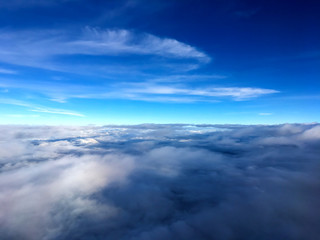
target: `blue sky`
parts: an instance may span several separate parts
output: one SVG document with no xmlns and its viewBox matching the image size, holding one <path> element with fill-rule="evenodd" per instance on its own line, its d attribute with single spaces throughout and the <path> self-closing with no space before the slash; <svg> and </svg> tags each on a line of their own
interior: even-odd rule
<svg viewBox="0 0 320 240">
<path fill-rule="evenodd" d="M 63 0 L 31 1 L 14 0 L 0 2 L 0 124 L 125 124 L 150 123 L 217 123 L 268 124 L 291 122 L 319 122 L 320 118 L 320 30 L 320 2 L 307 0 L 301 1 L 269 0 L 254 1 L 232 0 L 193 1 L 145 0 L 113 1 Z"/>
</svg>

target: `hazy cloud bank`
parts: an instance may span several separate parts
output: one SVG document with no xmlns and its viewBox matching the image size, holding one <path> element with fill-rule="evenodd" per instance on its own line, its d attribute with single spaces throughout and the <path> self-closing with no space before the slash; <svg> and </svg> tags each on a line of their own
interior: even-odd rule
<svg viewBox="0 0 320 240">
<path fill-rule="evenodd" d="M 207 125 L 158 125 L 146 124 L 134 126 L 116 126 L 94 127 L 0 126 L 0 233 L 1 239 L 159 239 L 311 239 L 316 239 L 319 234 L 320 211 L 318 207 L 320 196 L 320 124 L 289 124 L 273 126 Z"/>
</svg>

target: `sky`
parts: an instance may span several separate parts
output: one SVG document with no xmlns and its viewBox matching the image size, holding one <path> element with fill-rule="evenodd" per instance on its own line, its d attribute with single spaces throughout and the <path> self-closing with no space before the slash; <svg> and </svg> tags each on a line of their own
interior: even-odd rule
<svg viewBox="0 0 320 240">
<path fill-rule="evenodd" d="M 184 1 L 160 0 L 113 0 L 109 1 L 95 0 L 29 0 L 0 0 L 0 124 L 45 124 L 56 125 L 165 123 L 264 124 L 320 122 L 320 67 L 320 2 L 313 0 L 262 0 L 250 1 L 240 0 Z"/>
</svg>

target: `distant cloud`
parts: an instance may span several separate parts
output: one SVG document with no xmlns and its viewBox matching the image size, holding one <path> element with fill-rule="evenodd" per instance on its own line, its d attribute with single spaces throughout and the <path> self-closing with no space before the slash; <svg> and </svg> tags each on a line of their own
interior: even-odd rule
<svg viewBox="0 0 320 240">
<path fill-rule="evenodd" d="M 15 105 L 17 106 L 26 107 L 29 111 L 36 112 L 44 113 L 68 115 L 80 117 L 84 117 L 84 115 L 79 113 L 75 112 L 69 110 L 52 108 L 46 107 L 40 105 L 32 104 L 26 102 L 13 99 L 0 99 L 0 103 L 3 104 Z"/>
<path fill-rule="evenodd" d="M 199 82 L 200 81 L 211 80 L 215 80 L 225 79 L 229 77 L 227 75 L 213 74 L 190 74 L 186 75 L 182 74 L 178 74 L 176 75 L 168 75 L 160 77 L 159 76 L 154 78 L 150 80 L 150 82 L 155 83 L 170 83 L 187 82 L 191 82 L 195 81 Z"/>
<path fill-rule="evenodd" d="M 313 128 L 306 130 L 301 136 L 302 139 L 307 140 L 319 140 L 320 138 L 320 125 L 318 125 Z"/>
<path fill-rule="evenodd" d="M 138 34 L 124 29 L 114 30 L 106 29 L 108 30 L 101 30 L 94 28 L 87 27 L 85 30 L 83 39 L 76 41 L 67 43 L 67 45 L 74 49 L 75 52 L 91 54 L 105 55 L 131 54 L 156 55 L 171 58 L 190 58 L 205 62 L 210 61 L 210 58 L 204 53 L 189 45 L 170 38 L 162 38 L 149 34 Z"/>
<path fill-rule="evenodd" d="M 35 107 L 29 111 L 38 112 L 44 113 L 57 114 L 68 115 L 81 117 L 85 116 L 82 114 L 73 112 L 68 110 L 60 109 L 47 108 L 39 107 Z"/>
<path fill-rule="evenodd" d="M 201 75 L 191 77 L 183 76 L 172 77 L 161 79 L 151 79 L 144 82 L 136 82 L 120 81 L 117 83 L 104 84 L 103 86 L 93 84 L 89 86 L 78 84 L 69 84 L 57 82 L 53 85 L 49 82 L 44 82 L 40 85 L 36 83 L 26 83 L 22 81 L 4 80 L 0 83 L 0 87 L 7 88 L 18 88 L 40 92 L 47 95 L 49 99 L 56 102 L 65 103 L 69 99 L 73 98 L 102 99 L 124 99 L 159 102 L 216 102 L 228 99 L 236 101 L 241 101 L 248 100 L 272 94 L 279 93 L 280 91 L 272 89 L 248 87 L 224 87 L 212 86 L 194 87 L 192 84 L 203 79 Z M 210 76 L 202 76 L 206 79 L 210 79 Z M 185 82 L 178 79 L 187 79 Z M 213 75 L 211 79 L 217 78 Z"/>
<path fill-rule="evenodd" d="M 67 64 L 61 60 L 61 57 L 66 57 L 74 55 L 101 56 L 109 57 L 135 55 L 155 56 L 179 60 L 193 60 L 199 63 L 206 63 L 210 61 L 210 57 L 201 51 L 187 44 L 174 39 L 158 37 L 147 33 L 137 33 L 124 29 L 109 29 L 103 30 L 87 27 L 82 32 L 70 31 L 46 30 L 6 31 L 2 30 L 0 33 L 0 60 L 7 63 L 35 67 L 63 71 L 75 71 L 75 67 Z M 95 63 L 99 66 L 99 61 Z"/>
<path fill-rule="evenodd" d="M 320 235 L 319 222 L 320 211 L 318 207 L 320 198 L 319 161 L 320 124 L 287 124 L 271 126 L 209 125 L 193 125 L 175 124 L 169 125 L 143 124 L 127 126 L 88 126 L 84 127 L 46 126 L 0 126 L 0 205 L 1 239 L 19 239 L 32 240 L 37 239 L 60 240 L 74 239 L 121 240 L 165 240 L 182 239 L 186 240 L 203 239 L 228 240 L 245 239 L 262 239 L 314 240 Z"/>
<path fill-rule="evenodd" d="M 149 95 L 147 94 L 158 95 L 175 95 L 177 98 L 183 96 L 195 96 L 194 101 L 200 100 L 205 101 L 216 100 L 219 98 L 229 97 L 237 101 L 246 100 L 269 94 L 278 93 L 279 91 L 271 89 L 256 88 L 236 87 L 215 87 L 195 88 L 178 85 L 179 86 L 148 83 L 134 83 L 132 84 L 128 84 L 129 88 L 124 88 L 119 90 L 120 95 L 135 97 L 139 99 L 141 97 Z"/>
<path fill-rule="evenodd" d="M 8 69 L 0 68 L 0 74 L 17 74 L 17 72 L 13 70 Z"/>
</svg>

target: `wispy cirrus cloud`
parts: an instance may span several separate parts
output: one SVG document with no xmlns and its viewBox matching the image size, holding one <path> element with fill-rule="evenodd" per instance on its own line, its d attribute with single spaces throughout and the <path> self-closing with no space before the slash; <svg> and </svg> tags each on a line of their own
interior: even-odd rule
<svg viewBox="0 0 320 240">
<path fill-rule="evenodd" d="M 17 74 L 17 72 L 13 70 L 10 69 L 0 68 L 0 74 Z"/>
<path fill-rule="evenodd" d="M 178 74 L 174 75 L 158 76 L 156 77 L 151 79 L 150 82 L 155 83 L 165 83 L 184 82 L 190 82 L 195 81 L 199 82 L 200 81 L 215 80 L 219 80 L 228 78 L 228 76 L 227 75 L 219 74 Z"/>
<path fill-rule="evenodd" d="M 228 99 L 235 101 L 240 101 L 249 100 L 270 94 L 279 93 L 277 90 L 260 88 L 236 87 L 210 87 L 194 89 L 188 86 L 179 87 L 167 85 L 137 86 L 133 86 L 134 84 L 127 83 L 129 87 L 112 86 L 104 90 L 100 88 L 100 92 L 96 91 L 91 93 L 87 92 L 82 94 L 70 94 L 67 98 L 78 98 L 113 99 L 125 99 L 152 102 L 179 102 L 183 103 L 200 102 L 219 102 Z"/>
<path fill-rule="evenodd" d="M 101 30 L 94 28 L 87 27 L 84 31 L 84 37 L 77 41 L 69 42 L 68 44 L 73 50 L 84 53 L 102 55 L 104 54 L 108 55 L 121 54 L 132 54 L 155 55 L 171 58 L 180 58 L 195 59 L 204 62 L 210 61 L 210 57 L 204 53 L 189 45 L 170 38 L 162 38 L 149 34 L 144 33 L 142 34 L 138 34 L 124 29 L 112 30 L 109 29 L 105 30 Z"/>
<path fill-rule="evenodd" d="M 89 65 L 85 61 L 69 64 L 62 60 L 74 55 L 91 56 L 103 56 L 108 59 L 112 57 L 126 57 L 131 55 L 150 56 L 155 56 L 159 58 L 172 59 L 178 61 L 183 60 L 194 61 L 198 62 L 193 67 L 197 67 L 200 62 L 202 64 L 210 61 L 210 57 L 205 53 L 190 45 L 171 38 L 163 38 L 147 33 L 139 33 L 124 29 L 107 29 L 103 30 L 95 28 L 85 27 L 82 32 L 61 30 L 48 30 L 0 31 L 0 61 L 12 64 L 62 71 L 75 71 L 75 65 Z M 98 70 L 100 66 L 105 64 L 96 61 L 94 70 Z M 123 66 L 127 68 L 128 63 L 124 65 L 121 61 L 118 66 Z M 151 65 L 150 61 L 147 61 L 146 65 Z M 93 68 L 90 69 L 94 72 Z"/>
<path fill-rule="evenodd" d="M 168 81 L 160 79 L 153 79 L 149 81 L 141 82 L 126 82 L 103 84 L 93 84 L 89 86 L 72 83 L 58 83 L 42 82 L 42 84 L 32 83 L 25 84 L 21 81 L 17 81 L 2 79 L 0 87 L 17 89 L 40 92 L 53 101 L 63 103 L 72 98 L 93 99 L 123 99 L 144 101 L 153 102 L 179 102 L 183 103 L 200 102 L 217 102 L 229 99 L 235 101 L 251 100 L 252 99 L 281 92 L 279 90 L 254 87 L 222 87 L 218 85 L 214 86 L 211 85 L 199 87 L 192 86 L 192 84 L 197 78 L 193 75 L 190 82 L 179 82 L 179 75 L 176 79 L 172 76 Z M 198 77 L 201 79 L 201 75 Z M 207 78 L 210 76 L 204 76 Z"/>
<path fill-rule="evenodd" d="M 64 109 L 60 109 L 47 107 L 39 105 L 33 104 L 26 102 L 13 99 L 0 99 L 0 104 L 6 104 L 24 107 L 28 109 L 29 111 L 43 113 L 55 114 L 66 115 L 81 117 L 85 117 L 84 116 L 83 114 L 68 110 Z"/>
<path fill-rule="evenodd" d="M 137 98 L 142 97 L 146 95 L 153 95 L 160 96 L 167 95 L 169 96 L 174 95 L 177 97 L 187 96 L 192 97 L 196 97 L 193 101 L 209 101 L 216 100 L 220 98 L 230 98 L 237 101 L 246 100 L 266 95 L 275 93 L 279 93 L 279 91 L 272 89 L 245 87 L 201 87 L 193 88 L 189 86 L 181 85 L 167 85 L 144 83 L 137 83 L 133 84 L 129 84 L 129 87 L 124 87 L 122 90 L 123 93 L 132 94 L 132 96 L 136 96 Z"/>
</svg>

